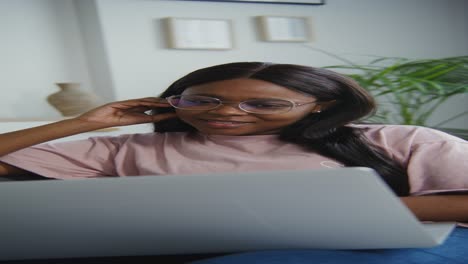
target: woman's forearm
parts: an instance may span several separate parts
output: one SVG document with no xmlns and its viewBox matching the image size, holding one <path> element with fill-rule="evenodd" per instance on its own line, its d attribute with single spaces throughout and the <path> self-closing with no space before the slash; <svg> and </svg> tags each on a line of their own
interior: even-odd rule
<svg viewBox="0 0 468 264">
<path fill-rule="evenodd" d="M 7 133 L 0 134 L 0 156 L 2 156 L 21 149 L 48 141 L 90 131 L 103 128 L 94 123 L 84 122 L 78 119 L 68 119 L 57 122 L 41 126 Z"/>
<path fill-rule="evenodd" d="M 419 196 L 401 197 L 402 202 L 412 211 L 419 220 L 424 221 L 451 221 L 464 222 L 468 223 L 468 195 L 429 195 L 427 196 Z"/>
</svg>

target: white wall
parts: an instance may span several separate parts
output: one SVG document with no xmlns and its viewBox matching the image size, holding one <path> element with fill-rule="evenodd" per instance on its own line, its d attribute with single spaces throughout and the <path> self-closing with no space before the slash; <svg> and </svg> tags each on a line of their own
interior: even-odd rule
<svg viewBox="0 0 468 264">
<path fill-rule="evenodd" d="M 0 83 L 1 87 L 0 110 L 0 118 L 23 117 L 59 117 L 59 113 L 44 100 L 48 95 L 59 90 L 53 83 L 69 81 L 81 81 L 86 89 L 90 86 L 88 73 L 86 69 L 86 61 L 82 45 L 80 32 L 76 22 L 75 12 L 71 1 L 49 0 L 18 0 L 14 1 L 0 0 Z"/>
<path fill-rule="evenodd" d="M 336 63 L 332 58 L 316 52 L 302 44 L 292 43 L 270 43 L 258 41 L 253 16 L 262 15 L 311 16 L 315 22 L 315 41 L 310 44 L 314 47 L 338 53 L 412 57 L 416 58 L 461 55 L 468 53 L 468 25 L 464 23 L 465 11 L 460 7 L 466 7 L 466 1 L 450 1 L 452 5 L 444 1 L 412 0 L 329 0 L 325 6 L 274 5 L 207 2 L 114 0 L 98 0 L 103 29 L 107 42 L 117 97 L 124 98 L 136 95 L 143 96 L 159 93 L 174 79 L 194 69 L 209 65 L 231 61 L 253 60 L 296 63 L 320 66 Z M 165 17 L 199 17 L 232 19 L 234 23 L 234 31 L 236 48 L 229 51 L 208 51 L 172 50 L 165 48 L 164 37 L 160 20 Z"/>
<path fill-rule="evenodd" d="M 414 58 L 435 58 L 468 54 L 468 0 L 436 0 L 329 0 L 322 6 L 287 5 L 156 0 L 79 0 L 74 2 L 79 19 L 74 22 L 82 27 L 84 47 L 76 46 L 77 55 L 87 55 L 86 65 L 76 71 L 65 72 L 60 66 L 66 64 L 66 59 L 55 48 L 60 42 L 57 26 L 50 22 L 43 23 L 44 30 L 35 32 L 35 39 L 52 42 L 45 47 L 42 55 L 50 59 L 46 62 L 37 59 L 34 69 L 19 67 L 12 70 L 6 67 L 2 72 L 10 72 L 6 82 L 9 88 L 15 84 L 15 93 L 8 92 L 9 100 L 0 99 L 5 102 L 4 108 L 20 103 L 28 92 L 38 98 L 27 101 L 36 108 L 35 114 L 50 115 L 51 111 L 46 104 L 40 100 L 54 89 L 46 86 L 45 81 L 52 83 L 49 79 L 42 81 L 41 90 L 28 88 L 35 83 L 16 76 L 35 76 L 40 65 L 40 75 L 55 75 L 55 80 L 72 73 L 85 80 L 89 78 L 84 71 L 91 69 L 92 88 L 109 99 L 124 99 L 157 95 L 173 81 L 186 73 L 201 67 L 233 61 L 261 61 L 282 62 L 321 66 L 340 63 L 331 57 L 311 48 L 320 48 L 359 61 L 364 61 L 369 58 L 361 55 L 398 56 Z M 235 41 L 235 48 L 229 51 L 173 50 L 166 48 L 161 21 L 165 17 L 224 18 L 233 20 Z M 309 44 L 269 43 L 259 41 L 253 17 L 260 15 L 309 16 L 314 20 L 315 41 Z M 5 25 L 16 19 L 18 23 L 23 24 L 23 9 L 34 11 L 30 16 L 37 20 L 51 15 L 55 1 L 15 0 L 20 9 L 9 18 L 0 15 L 0 25 L 10 32 L 30 33 L 27 24 L 20 28 Z M 434 115 L 434 122 L 467 107 L 466 96 L 457 96 Z M 22 65 L 19 61 L 30 60 L 13 44 L 0 50 L 0 56 L 13 50 L 10 60 L 14 63 Z M 31 116 L 32 112 L 22 109 L 7 111 L 2 110 L 2 115 Z M 467 127 L 468 119 L 450 123 L 448 127 Z M 38 56 L 39 51 L 28 45 L 26 49 Z M 8 1 L 3 1 L 0 6 L 13 10 Z M 18 79 L 22 86 L 16 85 Z"/>
<path fill-rule="evenodd" d="M 72 1 L 73 2 L 77 15 L 77 23 L 81 33 L 82 41 L 87 62 L 87 68 L 89 72 L 93 89 L 94 91 L 102 101 L 111 101 L 115 100 L 115 94 L 113 81 L 111 77 L 108 52 L 105 46 L 105 41 L 102 29 L 101 17 L 98 13 L 97 3 L 95 1 L 87 0 Z"/>
<path fill-rule="evenodd" d="M 98 7 L 107 44 L 117 99 L 157 95 L 166 88 L 172 81 L 188 72 L 201 67 L 233 61 L 266 61 L 295 63 L 316 66 L 321 66 L 340 63 L 331 57 L 316 51 L 304 44 L 291 43 L 270 43 L 258 41 L 258 35 L 253 18 L 260 15 L 311 16 L 314 22 L 315 39 L 310 46 L 342 55 L 357 61 L 366 61 L 369 57 L 360 55 L 397 56 L 413 58 L 432 58 L 462 55 L 468 54 L 468 20 L 466 14 L 468 6 L 468 1 L 409 0 L 328 0 L 324 6 L 310 6 L 207 2 L 124 0 L 98 0 Z M 161 22 L 163 17 L 196 17 L 233 19 L 236 49 L 228 51 L 207 51 L 171 50 L 166 48 Z M 462 107 L 468 111 L 467 96 L 459 96 L 444 105 L 434 116 L 432 123 L 437 123 L 440 119 L 457 114 Z M 468 117 L 446 125 L 450 127 L 468 127 Z"/>
</svg>

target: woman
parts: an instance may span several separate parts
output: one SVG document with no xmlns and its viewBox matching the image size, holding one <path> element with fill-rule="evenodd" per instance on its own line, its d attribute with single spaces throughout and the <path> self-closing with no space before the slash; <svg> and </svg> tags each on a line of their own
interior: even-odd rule
<svg viewBox="0 0 468 264">
<path fill-rule="evenodd" d="M 420 220 L 468 222 L 468 195 L 463 194 L 468 188 L 467 161 L 468 148 L 465 141 L 431 129 L 409 126 L 352 124 L 372 113 L 375 107 L 373 98 L 352 80 L 332 71 L 298 65 L 247 62 L 218 65 L 195 71 L 174 82 L 159 98 L 147 98 L 110 103 L 77 117 L 43 126 L 0 135 L 0 175 L 6 175 L 34 173 L 45 177 L 64 178 L 139 175 L 167 175 L 205 172 L 280 169 L 307 169 L 343 166 L 363 166 L 375 169 L 390 187 Z M 80 141 L 32 146 L 51 140 L 75 134 L 103 128 L 154 122 L 155 133 L 96 138 Z"/>
</svg>

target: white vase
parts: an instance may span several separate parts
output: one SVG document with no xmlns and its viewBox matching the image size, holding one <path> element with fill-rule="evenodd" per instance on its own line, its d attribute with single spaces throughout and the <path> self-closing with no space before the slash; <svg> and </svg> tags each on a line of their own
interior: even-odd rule
<svg viewBox="0 0 468 264">
<path fill-rule="evenodd" d="M 100 105 L 99 100 L 97 96 L 93 93 L 82 88 L 80 83 L 70 83 L 55 83 L 61 90 L 52 94 L 47 97 L 47 101 L 55 108 L 64 116 L 74 116 L 78 115 L 98 106 Z"/>
</svg>

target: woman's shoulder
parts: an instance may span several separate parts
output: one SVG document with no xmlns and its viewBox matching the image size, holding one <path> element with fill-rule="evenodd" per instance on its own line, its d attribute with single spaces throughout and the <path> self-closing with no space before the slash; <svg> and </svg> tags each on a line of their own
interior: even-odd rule
<svg viewBox="0 0 468 264">
<path fill-rule="evenodd" d="M 420 126 L 408 125 L 380 124 L 353 124 L 350 126 L 358 128 L 370 139 L 379 141 L 383 140 L 398 143 L 404 142 L 414 144 L 420 144 L 446 141 L 459 142 L 467 142 L 462 139 L 451 135 L 442 131 L 432 128 Z"/>
</svg>

